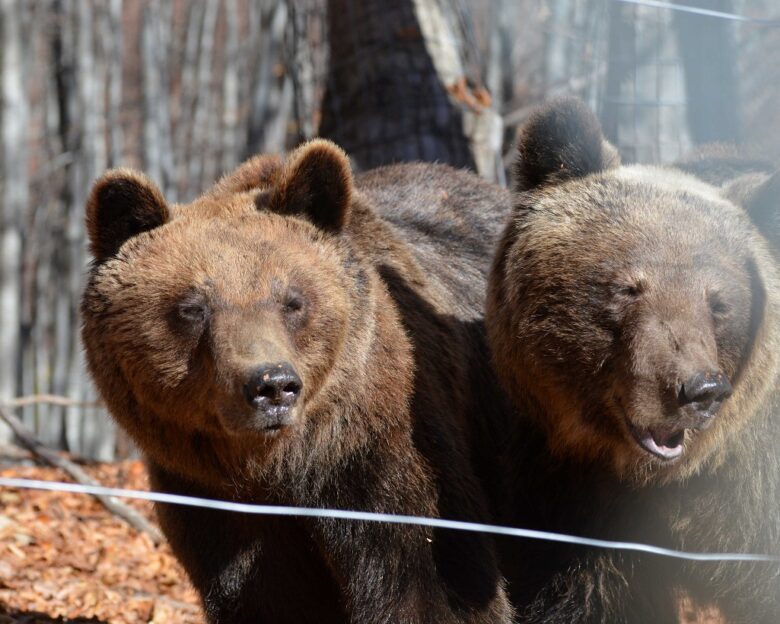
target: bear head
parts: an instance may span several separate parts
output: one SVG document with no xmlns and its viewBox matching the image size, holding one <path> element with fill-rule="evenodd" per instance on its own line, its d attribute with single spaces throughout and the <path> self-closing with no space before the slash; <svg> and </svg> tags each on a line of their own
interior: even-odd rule
<svg viewBox="0 0 780 624">
<path fill-rule="evenodd" d="M 185 434 L 211 440 L 226 439 L 258 446 L 306 427 L 304 415 L 314 413 L 334 384 L 345 383 L 366 355 L 366 348 L 351 338 L 370 326 L 369 278 L 341 233 L 350 218 L 353 185 L 348 159 L 338 147 L 325 141 L 313 141 L 296 150 L 285 162 L 267 155 L 254 158 L 216 184 L 207 194 L 187 205 L 169 205 L 152 182 L 137 172 L 121 169 L 108 172 L 94 184 L 87 206 L 87 227 L 94 260 L 82 302 L 83 334 L 90 370 L 112 413 L 144 449 L 163 464 L 185 446 Z"/>
<path fill-rule="evenodd" d="M 777 289 L 775 272 L 764 245 L 742 210 L 720 197 L 714 188 L 679 171 L 657 167 L 621 165 L 615 149 L 607 142 L 595 117 L 579 99 L 561 99 L 536 112 L 521 132 L 514 213 L 501 241 L 491 274 L 487 307 L 487 324 L 496 370 L 516 404 L 543 427 L 552 453 L 606 465 L 624 479 L 641 482 L 682 478 L 702 468 L 706 460 L 738 451 L 740 437 L 774 382 L 767 375 L 775 369 Z"/>
</svg>

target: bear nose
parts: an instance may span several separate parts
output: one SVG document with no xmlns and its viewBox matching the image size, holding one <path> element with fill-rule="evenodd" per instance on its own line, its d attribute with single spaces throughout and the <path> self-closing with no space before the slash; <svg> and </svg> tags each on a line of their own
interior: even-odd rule
<svg viewBox="0 0 780 624">
<path fill-rule="evenodd" d="M 720 407 L 720 403 L 732 395 L 732 386 L 727 376 L 719 371 L 713 372 L 709 371 L 696 373 L 683 383 L 679 392 L 678 401 L 681 407 L 689 405 L 704 416 L 709 417 L 713 416 Z"/>
<path fill-rule="evenodd" d="M 248 381 L 244 387 L 245 397 L 250 406 L 257 408 L 266 408 L 272 406 L 277 406 L 289 408 L 296 404 L 302 389 L 302 382 L 294 368 L 289 363 L 283 362 L 281 363 L 265 364 L 259 367 L 251 373 Z"/>
</svg>

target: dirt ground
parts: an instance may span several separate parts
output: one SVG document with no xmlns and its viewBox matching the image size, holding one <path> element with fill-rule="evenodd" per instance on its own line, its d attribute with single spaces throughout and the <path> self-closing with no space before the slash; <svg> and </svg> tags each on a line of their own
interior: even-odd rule
<svg viewBox="0 0 780 624">
<path fill-rule="evenodd" d="M 195 593 L 167 545 L 154 546 L 153 541 L 110 513 L 92 497 L 74 494 L 0 488 L 0 624 L 81 623 L 133 624 L 137 623 L 200 624 L 204 622 Z M 84 469 L 103 485 L 136 489 L 148 489 L 146 474 L 140 461 L 128 461 L 123 463 L 87 465 Z M 71 481 L 61 470 L 27 465 L 11 465 L 0 463 L 0 476 L 49 480 Z M 151 504 L 143 501 L 125 501 L 150 519 L 154 517 Z"/>
</svg>

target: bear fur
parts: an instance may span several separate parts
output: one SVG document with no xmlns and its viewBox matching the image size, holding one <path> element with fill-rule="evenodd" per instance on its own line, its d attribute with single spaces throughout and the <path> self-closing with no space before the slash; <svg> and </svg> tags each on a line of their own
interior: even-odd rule
<svg viewBox="0 0 780 624">
<path fill-rule="evenodd" d="M 353 178 L 346 155 L 332 143 L 317 140 L 304 145 L 287 157 L 256 156 L 189 205 L 168 204 L 154 185 L 139 172 L 112 170 L 95 183 L 87 205 L 87 226 L 94 260 L 82 301 L 83 337 L 90 371 L 115 420 L 132 436 L 145 458 L 155 490 L 245 502 L 360 510 L 489 522 L 486 498 L 474 474 L 478 464 L 470 445 L 492 410 L 501 408 L 488 371 L 480 315 L 492 246 L 501 228 L 495 215 L 510 212 L 510 195 L 466 173 L 435 165 L 398 165 Z M 162 528 L 201 597 L 208 622 L 497 623 L 512 620 L 491 539 L 483 535 L 392 524 L 246 515 L 160 504 L 156 507 Z"/>
<path fill-rule="evenodd" d="M 722 197 L 717 189 L 694 177 L 670 168 L 620 165 L 615 149 L 605 141 L 596 117 L 577 99 L 556 100 L 535 113 L 521 131 L 513 213 L 499 244 L 489 280 L 486 323 L 496 371 L 515 406 L 515 427 L 496 448 L 514 457 L 514 489 L 499 517 L 508 524 L 590 537 L 648 543 L 686 551 L 780 553 L 780 431 L 778 377 L 780 370 L 780 285 L 774 260 L 742 209 Z M 504 572 L 521 621 L 547 623 L 676 622 L 692 608 L 732 624 L 780 621 L 780 567 L 777 563 L 691 562 L 625 551 L 526 541 L 504 543 Z"/>
</svg>

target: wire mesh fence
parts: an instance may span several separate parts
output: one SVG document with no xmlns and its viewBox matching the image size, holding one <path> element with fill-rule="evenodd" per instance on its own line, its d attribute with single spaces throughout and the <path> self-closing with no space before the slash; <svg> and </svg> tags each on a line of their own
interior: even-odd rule
<svg viewBox="0 0 780 624">
<path fill-rule="evenodd" d="M 663 2 L 630 0 L 337 0 L 102 1 L 22 0 L 0 4 L 2 95 L 0 262 L 0 404 L 22 395 L 53 394 L 88 403 L 97 399 L 85 372 L 78 332 L 78 304 L 87 258 L 82 212 L 90 181 L 108 167 L 122 165 L 144 169 L 172 201 L 189 201 L 221 174 L 255 152 L 282 152 L 319 132 L 343 142 L 360 168 L 391 161 L 421 158 L 470 167 L 501 183 L 512 159 L 515 131 L 538 102 L 566 92 L 580 95 L 598 112 L 608 135 L 628 162 L 672 162 L 702 140 L 739 140 L 774 158 L 780 150 L 780 63 L 779 9 L 772 0 L 688 0 L 684 5 L 719 12 L 720 16 L 675 10 Z M 24 421 L 48 444 L 104 460 L 128 454 L 129 448 L 99 407 L 29 403 L 19 408 Z"/>
</svg>

